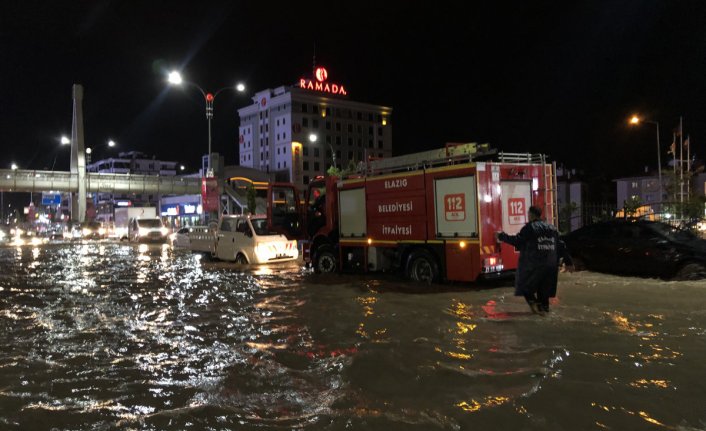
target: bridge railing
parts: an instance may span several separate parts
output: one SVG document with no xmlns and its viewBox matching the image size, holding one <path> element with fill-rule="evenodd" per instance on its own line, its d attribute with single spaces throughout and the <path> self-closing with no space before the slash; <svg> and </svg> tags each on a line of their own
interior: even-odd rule
<svg viewBox="0 0 706 431">
<path fill-rule="evenodd" d="M 201 189 L 200 178 L 169 176 L 158 176 L 125 174 L 88 173 L 86 177 L 86 192 L 113 193 L 138 193 L 161 194 L 194 194 L 199 193 Z M 57 191 L 62 192 L 78 192 L 78 175 L 63 171 L 13 170 L 0 170 L 0 190 L 6 191 L 27 192 Z"/>
</svg>

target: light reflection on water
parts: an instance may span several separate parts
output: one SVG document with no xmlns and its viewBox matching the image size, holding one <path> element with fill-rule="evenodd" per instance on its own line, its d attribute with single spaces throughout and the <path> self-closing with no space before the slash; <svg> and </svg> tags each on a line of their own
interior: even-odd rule
<svg viewBox="0 0 706 431">
<path fill-rule="evenodd" d="M 168 246 L 86 243 L 0 248 L 0 341 L 5 348 L 0 353 L 0 429 L 375 429 L 465 429 L 491 424 L 495 428 L 550 429 L 633 429 L 647 427 L 705 428 L 706 412 L 694 407 L 694 400 L 706 400 L 704 366 L 706 314 L 702 311 L 706 290 L 700 283 L 626 279 L 587 273 L 563 276 L 553 313 L 544 318 L 530 315 L 508 287 L 472 290 L 456 286 L 419 287 L 395 279 L 349 276 L 314 276 L 296 265 L 252 267 L 216 262 Z"/>
</svg>

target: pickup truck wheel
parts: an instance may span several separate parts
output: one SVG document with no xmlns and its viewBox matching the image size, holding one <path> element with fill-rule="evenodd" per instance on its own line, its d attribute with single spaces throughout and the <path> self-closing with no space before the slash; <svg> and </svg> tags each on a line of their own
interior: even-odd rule
<svg viewBox="0 0 706 431">
<path fill-rule="evenodd" d="M 248 264 L 248 262 L 245 256 L 241 253 L 240 253 L 236 256 L 235 261 L 235 263 L 238 264 L 244 265 Z"/>
<path fill-rule="evenodd" d="M 334 248 L 330 245 L 322 245 L 316 250 L 313 264 L 315 273 L 330 273 L 335 272 L 338 268 L 337 255 Z"/>
<path fill-rule="evenodd" d="M 706 278 L 706 267 L 702 263 L 691 262 L 687 263 L 680 268 L 674 278 L 677 280 L 696 280 Z"/>
<path fill-rule="evenodd" d="M 433 255 L 428 250 L 418 250 L 412 252 L 407 259 L 406 274 L 408 278 L 415 281 L 424 282 L 429 284 L 439 279 L 439 267 Z"/>
</svg>

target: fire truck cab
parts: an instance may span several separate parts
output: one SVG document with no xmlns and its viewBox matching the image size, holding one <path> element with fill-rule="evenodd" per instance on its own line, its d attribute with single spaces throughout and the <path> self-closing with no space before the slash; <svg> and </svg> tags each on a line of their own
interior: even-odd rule
<svg viewBox="0 0 706 431">
<path fill-rule="evenodd" d="M 423 282 L 442 281 L 475 281 L 481 278 L 493 278 L 509 274 L 517 268 L 519 254 L 511 245 L 497 243 L 494 232 L 517 233 L 528 220 L 528 210 L 531 205 L 542 207 L 545 220 L 556 224 L 555 166 L 542 155 L 499 153 L 477 144 L 457 144 L 436 150 L 368 162 L 359 173 L 342 178 L 330 176 L 317 178 L 311 181 L 301 203 L 295 185 L 279 183 L 269 188 L 268 211 L 271 227 L 302 243 L 304 259 L 318 272 L 351 271 L 401 271 L 410 279 Z"/>
</svg>

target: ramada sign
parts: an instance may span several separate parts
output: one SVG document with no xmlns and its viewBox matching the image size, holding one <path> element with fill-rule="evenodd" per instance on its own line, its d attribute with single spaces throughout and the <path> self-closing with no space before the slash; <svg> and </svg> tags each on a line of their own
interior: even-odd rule
<svg viewBox="0 0 706 431">
<path fill-rule="evenodd" d="M 328 73 L 324 67 L 317 67 L 314 73 L 316 80 L 301 78 L 300 81 L 300 88 L 311 90 L 320 91 L 340 95 L 348 95 L 343 85 L 332 84 L 325 82 L 328 77 Z"/>
</svg>

